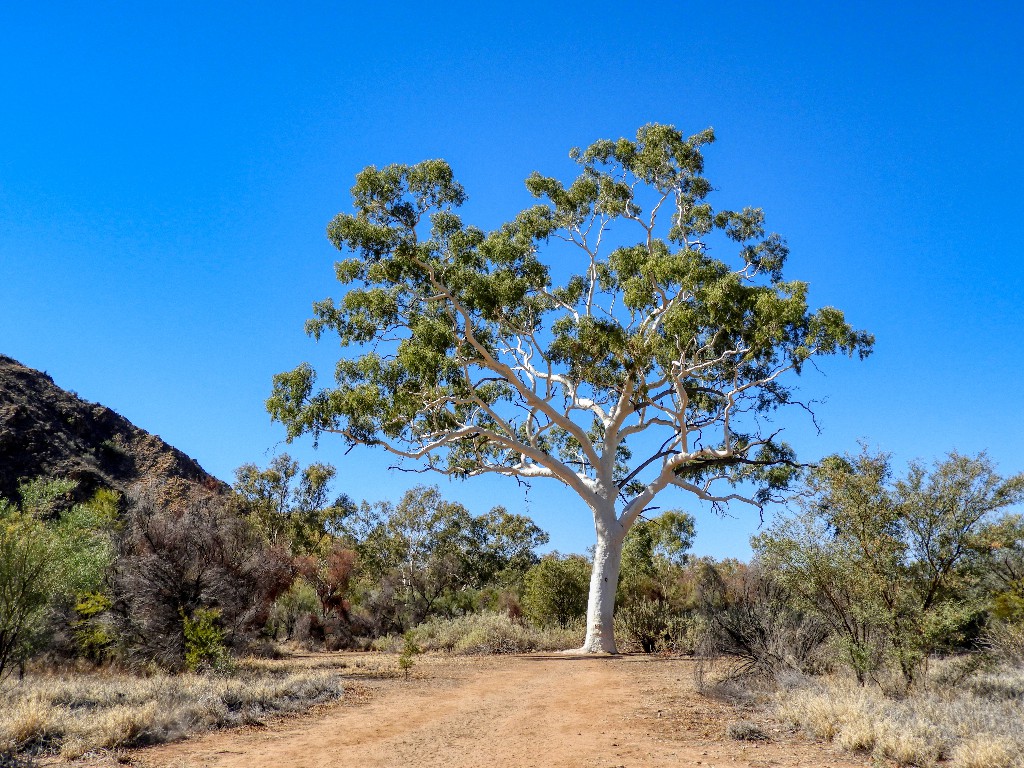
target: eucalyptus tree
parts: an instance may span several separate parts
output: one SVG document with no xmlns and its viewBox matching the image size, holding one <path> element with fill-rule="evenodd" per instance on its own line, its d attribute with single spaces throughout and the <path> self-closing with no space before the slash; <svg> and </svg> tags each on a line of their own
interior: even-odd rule
<svg viewBox="0 0 1024 768">
<path fill-rule="evenodd" d="M 267 409 L 287 427 L 288 438 L 334 432 L 348 443 L 375 446 L 429 470 L 462 478 L 486 474 L 560 481 L 576 492 L 593 514 L 596 536 L 584 652 L 614 651 L 613 610 L 623 539 L 638 517 L 664 489 L 678 488 L 716 506 L 735 501 L 761 506 L 787 483 L 795 465 L 794 454 L 769 427 L 771 411 L 796 401 L 787 378 L 817 354 L 868 355 L 873 338 L 851 327 L 837 308 L 809 309 L 806 282 L 782 280 L 788 249 L 781 236 L 766 233 L 761 209 L 716 210 L 706 201 L 713 188 L 703 174 L 702 148 L 715 139 L 710 128 L 687 139 L 671 125 L 646 125 L 634 140 L 603 140 L 569 154 L 580 170 L 571 184 L 534 172 L 525 183 L 537 202 L 491 232 L 466 224 L 457 212 L 467 195 L 444 160 L 363 169 L 352 189 L 354 212 L 338 214 L 328 226 L 328 237 L 347 257 L 336 263 L 336 278 L 349 289 L 340 300 L 317 301 L 305 331 L 318 340 L 330 331 L 348 351 L 337 364 L 333 385 L 320 389 L 308 363 L 275 377 Z M 729 263 L 711 253 L 731 241 L 737 256 Z"/>
</svg>

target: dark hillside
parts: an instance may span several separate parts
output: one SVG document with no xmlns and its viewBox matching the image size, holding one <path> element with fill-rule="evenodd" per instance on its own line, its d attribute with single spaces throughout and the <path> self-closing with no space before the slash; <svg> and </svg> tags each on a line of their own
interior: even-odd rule
<svg viewBox="0 0 1024 768">
<path fill-rule="evenodd" d="M 164 483 L 171 495 L 197 484 L 215 492 L 227 491 L 227 486 L 203 470 L 197 462 L 159 438 L 137 427 L 116 412 L 99 404 L 87 402 L 57 386 L 48 375 L 24 366 L 9 357 L 0 355 L 0 495 L 10 497 L 15 493 L 19 480 L 41 476 L 68 478 L 77 481 L 79 501 L 102 486 L 123 493 L 135 483 L 151 481 Z"/>
</svg>

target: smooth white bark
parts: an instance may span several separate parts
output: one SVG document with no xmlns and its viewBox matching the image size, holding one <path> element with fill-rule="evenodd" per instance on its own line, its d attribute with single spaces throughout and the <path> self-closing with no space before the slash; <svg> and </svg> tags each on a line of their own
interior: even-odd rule
<svg viewBox="0 0 1024 768">
<path fill-rule="evenodd" d="M 597 537 L 590 586 L 587 616 L 587 630 L 583 646 L 579 650 L 583 653 L 617 653 L 614 631 L 614 618 L 615 602 L 626 530 L 616 518 L 613 501 L 606 510 L 594 510 Z"/>
</svg>

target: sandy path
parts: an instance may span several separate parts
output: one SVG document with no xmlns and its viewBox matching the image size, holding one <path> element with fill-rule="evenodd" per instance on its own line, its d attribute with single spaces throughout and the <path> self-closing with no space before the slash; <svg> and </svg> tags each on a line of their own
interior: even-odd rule
<svg viewBox="0 0 1024 768">
<path fill-rule="evenodd" d="M 434 661 L 416 669 L 420 679 L 388 683 L 362 703 L 326 707 L 317 712 L 257 730 L 217 732 L 186 742 L 135 752 L 131 763 L 146 766 L 216 766 L 220 768 L 291 768 L 403 766 L 462 768 L 481 766 L 599 766 L 603 768 L 642 766 L 835 766 L 844 768 L 865 763 L 840 757 L 824 746 L 797 742 L 787 736 L 766 744 L 741 743 L 724 738 L 726 724 L 742 715 L 729 706 L 699 697 L 692 691 L 688 661 L 638 658 L 582 659 L 567 657 L 530 656 L 509 658 Z"/>
</svg>

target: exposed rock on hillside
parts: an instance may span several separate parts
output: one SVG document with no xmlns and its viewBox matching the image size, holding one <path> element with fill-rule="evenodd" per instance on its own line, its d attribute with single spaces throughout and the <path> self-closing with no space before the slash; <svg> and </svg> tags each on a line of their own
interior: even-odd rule
<svg viewBox="0 0 1024 768">
<path fill-rule="evenodd" d="M 191 486 L 200 486 L 217 493 L 227 490 L 227 486 L 203 470 L 197 462 L 159 438 L 139 428 L 109 408 L 85 401 L 56 385 L 48 375 L 27 367 L 8 357 L 0 355 L 0 496 L 12 497 L 21 479 L 43 476 L 69 478 L 78 482 L 78 500 L 88 498 L 97 488 L 106 487 L 124 493 L 135 483 L 152 482 L 164 485 L 166 494 L 177 495 Z"/>
</svg>

